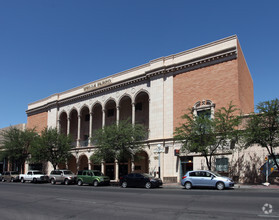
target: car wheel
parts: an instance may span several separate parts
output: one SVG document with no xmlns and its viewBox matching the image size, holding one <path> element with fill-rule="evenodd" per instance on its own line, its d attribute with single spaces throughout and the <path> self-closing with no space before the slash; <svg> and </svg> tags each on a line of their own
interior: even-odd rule
<svg viewBox="0 0 279 220">
<path fill-rule="evenodd" d="M 21 183 L 24 183 L 25 182 L 24 178 L 21 178 Z"/>
<path fill-rule="evenodd" d="M 216 188 L 219 190 L 223 190 L 225 187 L 225 186 L 223 182 L 219 182 L 216 184 Z"/>
<path fill-rule="evenodd" d="M 69 185 L 69 180 L 67 179 L 65 179 L 64 183 L 66 184 L 64 185 Z"/>
<path fill-rule="evenodd" d="M 10 182 L 14 182 L 14 178 L 11 178 Z"/>
<path fill-rule="evenodd" d="M 33 183 L 37 183 L 37 179 L 35 178 L 33 178 Z"/>
<path fill-rule="evenodd" d="M 191 182 L 186 182 L 184 186 L 185 186 L 185 188 L 189 190 L 190 188 L 191 190 L 192 186 Z"/>
<path fill-rule="evenodd" d="M 123 183 L 121 184 L 122 188 L 127 188 L 127 182 L 123 181 L 125 182 L 121 182 Z"/>
<path fill-rule="evenodd" d="M 145 187 L 146 189 L 150 189 L 151 187 L 151 183 L 150 182 L 146 182 Z"/>
<path fill-rule="evenodd" d="M 99 185 L 98 181 L 96 179 L 93 183 L 93 186 L 96 187 Z"/>
<path fill-rule="evenodd" d="M 52 177 L 51 182 L 51 184 L 54 185 L 56 183 L 54 179 Z"/>
<path fill-rule="evenodd" d="M 5 182 L 5 179 L 3 178 L 0 180 L 3 182 Z"/>
<path fill-rule="evenodd" d="M 81 180 L 78 180 L 77 184 L 79 185 L 77 186 L 82 186 L 83 184 Z"/>
</svg>

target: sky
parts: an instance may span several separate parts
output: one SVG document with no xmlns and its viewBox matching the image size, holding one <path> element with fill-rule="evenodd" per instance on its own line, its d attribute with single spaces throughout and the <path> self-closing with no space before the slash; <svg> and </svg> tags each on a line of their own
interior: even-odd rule
<svg viewBox="0 0 279 220">
<path fill-rule="evenodd" d="M 278 52 L 279 48 L 278 40 L 279 32 L 279 0 L 264 1 L 260 0 L 197 0 L 193 1 L 187 0 L 104 0 L 100 1 L 92 0 L 0 0 L 0 128 L 27 122 L 26 112 L 28 104 L 55 94 L 149 62 L 151 60 L 177 53 L 233 35 L 237 35 L 254 83 L 254 99 L 255 105 L 260 102 L 278 98 L 279 92 Z"/>
</svg>

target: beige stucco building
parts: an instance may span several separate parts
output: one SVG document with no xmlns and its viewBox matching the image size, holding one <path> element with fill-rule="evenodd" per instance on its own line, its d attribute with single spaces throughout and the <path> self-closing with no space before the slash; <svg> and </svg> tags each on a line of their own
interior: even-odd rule
<svg viewBox="0 0 279 220">
<path fill-rule="evenodd" d="M 232 101 L 245 115 L 254 111 L 253 82 L 239 43 L 237 36 L 232 36 L 179 53 L 156 59 L 142 65 L 72 89 L 45 98 L 28 105 L 27 116 L 27 128 L 36 127 L 37 131 L 41 131 L 45 127 L 57 127 L 62 133 L 72 135 L 75 141 L 72 151 L 72 158 L 63 167 L 67 167 L 75 172 L 82 169 L 100 169 L 113 179 L 118 180 L 121 175 L 131 171 L 157 174 L 159 163 L 159 156 L 156 150 L 161 145 L 160 161 L 161 176 L 164 181 L 179 182 L 182 173 L 190 169 L 206 169 L 205 159 L 196 154 L 185 154 L 178 156 L 174 156 L 174 149 L 180 149 L 180 144 L 173 141 L 173 133 L 175 129 L 181 123 L 181 117 L 189 108 L 193 108 L 196 112 L 210 109 L 212 114 L 218 108 L 225 107 Z M 125 164 L 120 164 L 116 161 L 106 161 L 102 164 L 91 163 L 89 159 L 94 152 L 94 145 L 90 142 L 90 138 L 95 130 L 127 118 L 131 118 L 131 123 L 142 123 L 149 132 L 145 142 L 145 149 L 141 154 L 145 159 L 138 161 L 129 161 Z M 241 170 L 249 157 L 255 153 L 259 159 L 259 165 L 263 162 L 266 151 L 256 147 L 245 151 L 233 151 L 229 149 L 218 153 L 214 159 L 216 163 L 216 169 L 221 172 L 231 173 L 236 176 L 246 175 Z M 52 170 L 52 165 L 48 164 L 48 173 Z M 244 153 L 244 160 L 239 164 Z M 237 169 L 231 170 L 232 166 Z"/>
</svg>

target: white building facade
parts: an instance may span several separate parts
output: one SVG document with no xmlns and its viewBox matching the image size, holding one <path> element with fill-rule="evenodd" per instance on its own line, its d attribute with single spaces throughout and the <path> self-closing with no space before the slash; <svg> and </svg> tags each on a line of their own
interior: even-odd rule
<svg viewBox="0 0 279 220">
<path fill-rule="evenodd" d="M 71 152 L 72 156 L 66 164 L 61 164 L 59 168 L 67 168 L 75 172 L 84 169 L 99 169 L 114 180 L 118 180 L 120 176 L 130 172 L 147 172 L 154 175 L 158 175 L 159 164 L 161 169 L 161 178 L 166 182 L 179 182 L 182 174 L 190 169 L 199 169 L 206 168 L 204 159 L 200 155 L 183 153 L 185 154 L 176 157 L 173 150 L 180 149 L 181 145 L 173 140 L 173 134 L 176 127 L 180 124 L 182 116 L 190 107 L 197 111 L 208 108 L 213 113 L 216 108 L 223 107 L 231 101 L 245 113 L 253 112 L 253 82 L 244 58 L 236 36 L 232 36 L 187 51 L 153 60 L 148 63 L 107 77 L 51 96 L 28 105 L 27 116 L 27 128 L 35 128 L 39 132 L 44 128 L 57 127 L 61 133 L 70 134 L 75 141 Z M 148 132 L 145 142 L 145 148 L 141 155 L 143 159 L 139 161 L 127 161 L 121 164 L 117 161 L 105 161 L 101 164 L 95 164 L 88 159 L 94 154 L 95 147 L 90 140 L 94 131 L 108 125 L 127 119 L 133 124 L 138 123 L 143 124 Z M 227 151 L 215 156 L 226 159 L 217 160 L 217 166 L 224 167 L 233 161 L 235 152 Z M 48 174 L 53 168 L 49 163 L 47 168 Z M 159 145 L 161 149 L 161 153 L 156 152 Z"/>
</svg>

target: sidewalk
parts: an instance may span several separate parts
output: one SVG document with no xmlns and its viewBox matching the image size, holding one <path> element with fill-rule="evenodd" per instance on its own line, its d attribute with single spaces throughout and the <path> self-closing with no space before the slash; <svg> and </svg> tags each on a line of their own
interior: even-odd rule
<svg viewBox="0 0 279 220">
<path fill-rule="evenodd" d="M 237 189 L 278 189 L 279 191 L 279 185 L 274 184 L 272 185 L 267 186 L 261 185 L 253 185 L 239 184 L 235 184 L 234 188 Z M 179 183 L 164 183 L 163 186 L 163 188 L 172 189 L 178 189 L 185 188 Z"/>
</svg>

